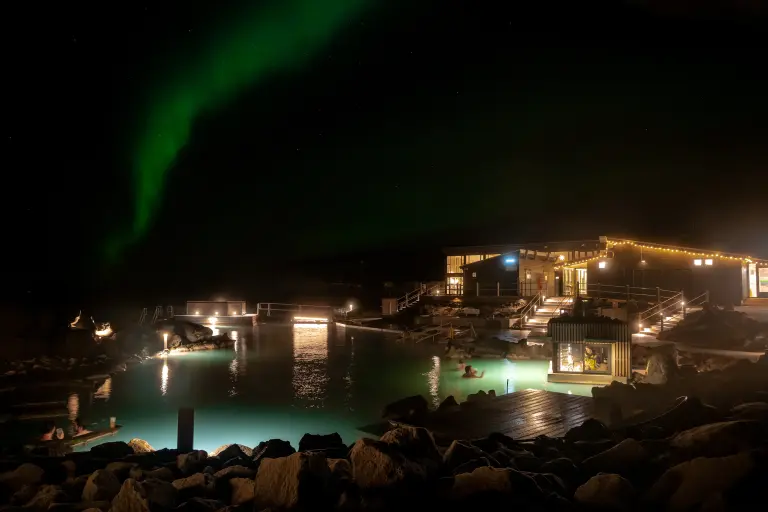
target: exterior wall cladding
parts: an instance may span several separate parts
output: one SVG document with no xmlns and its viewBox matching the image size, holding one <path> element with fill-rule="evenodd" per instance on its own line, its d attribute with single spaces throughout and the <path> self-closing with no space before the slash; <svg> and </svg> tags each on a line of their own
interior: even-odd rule
<svg viewBox="0 0 768 512">
<path fill-rule="evenodd" d="M 617 285 L 653 288 L 658 287 L 663 289 L 676 291 L 683 290 L 686 298 L 691 299 L 706 291 L 710 292 L 710 303 L 722 305 L 740 305 L 743 296 L 742 275 L 742 262 L 737 260 L 729 260 L 714 258 L 711 266 L 706 265 L 696 266 L 693 260 L 702 258 L 689 255 L 672 253 L 656 250 L 643 249 L 642 254 L 640 247 L 619 245 L 612 248 L 614 258 L 606 259 L 606 268 L 599 269 L 599 259 L 587 262 L 587 278 L 591 290 L 594 284 Z"/>
<path fill-rule="evenodd" d="M 495 290 L 498 284 L 499 288 L 505 290 L 517 290 L 519 286 L 519 251 L 515 251 L 501 256 L 485 260 L 475 263 L 464 269 L 464 296 L 476 296 L 478 286 L 482 290 Z M 508 258 L 513 258 L 515 263 L 504 263 Z M 484 294 L 488 295 L 487 291 Z"/>
</svg>

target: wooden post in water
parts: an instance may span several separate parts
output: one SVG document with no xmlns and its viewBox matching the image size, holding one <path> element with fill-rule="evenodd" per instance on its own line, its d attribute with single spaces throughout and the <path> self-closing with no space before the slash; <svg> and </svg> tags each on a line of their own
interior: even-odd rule
<svg viewBox="0 0 768 512">
<path fill-rule="evenodd" d="M 177 438 L 177 449 L 179 453 L 187 453 L 193 451 L 194 437 L 194 408 L 180 408 L 178 411 Z"/>
</svg>

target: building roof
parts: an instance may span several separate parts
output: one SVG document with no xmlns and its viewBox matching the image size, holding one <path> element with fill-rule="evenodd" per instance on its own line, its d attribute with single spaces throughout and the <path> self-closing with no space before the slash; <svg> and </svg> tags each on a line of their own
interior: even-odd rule
<svg viewBox="0 0 768 512">
<path fill-rule="evenodd" d="M 754 257 L 749 255 L 723 252 L 710 249 L 695 248 L 683 246 L 675 246 L 627 239 L 608 237 L 608 246 L 625 245 L 630 245 L 652 250 L 659 250 L 674 253 L 679 253 L 696 256 L 734 260 L 740 260 L 746 262 L 751 262 L 768 263 L 768 260 Z"/>
<path fill-rule="evenodd" d="M 597 238 L 587 240 L 558 241 L 540 242 L 532 242 L 515 244 L 493 245 L 463 246 L 449 247 L 443 248 L 443 253 L 448 256 L 459 255 L 494 254 L 502 254 L 514 252 L 522 249 L 535 250 L 543 252 L 552 252 L 576 250 L 582 248 L 587 250 L 592 249 L 599 249 L 600 242 Z"/>
</svg>

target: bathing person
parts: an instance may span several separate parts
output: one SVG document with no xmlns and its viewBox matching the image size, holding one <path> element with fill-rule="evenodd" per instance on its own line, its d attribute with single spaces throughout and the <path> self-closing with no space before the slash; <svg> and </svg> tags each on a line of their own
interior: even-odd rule
<svg viewBox="0 0 768 512">
<path fill-rule="evenodd" d="M 56 425 L 52 422 L 46 422 L 43 427 L 41 434 L 40 441 L 53 441 L 56 433 Z"/>
<path fill-rule="evenodd" d="M 460 359 L 458 363 L 457 368 L 460 371 L 465 371 L 465 369 L 466 365 L 462 359 Z"/>
<path fill-rule="evenodd" d="M 483 378 L 484 374 L 484 371 L 480 373 L 480 375 L 477 374 L 477 370 L 473 369 L 471 365 L 468 365 L 465 367 L 465 371 L 461 378 Z"/>
</svg>

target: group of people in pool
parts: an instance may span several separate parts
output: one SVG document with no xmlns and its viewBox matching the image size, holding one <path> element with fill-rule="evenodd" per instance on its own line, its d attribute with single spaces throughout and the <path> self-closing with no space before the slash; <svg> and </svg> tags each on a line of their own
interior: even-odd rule
<svg viewBox="0 0 768 512">
<path fill-rule="evenodd" d="M 63 440 L 65 436 L 63 429 L 56 427 L 55 423 L 51 422 L 46 422 L 41 432 L 40 441 L 52 441 Z M 91 431 L 86 428 L 80 418 L 76 418 L 72 423 L 72 437 L 74 438 L 91 433 Z"/>
</svg>

